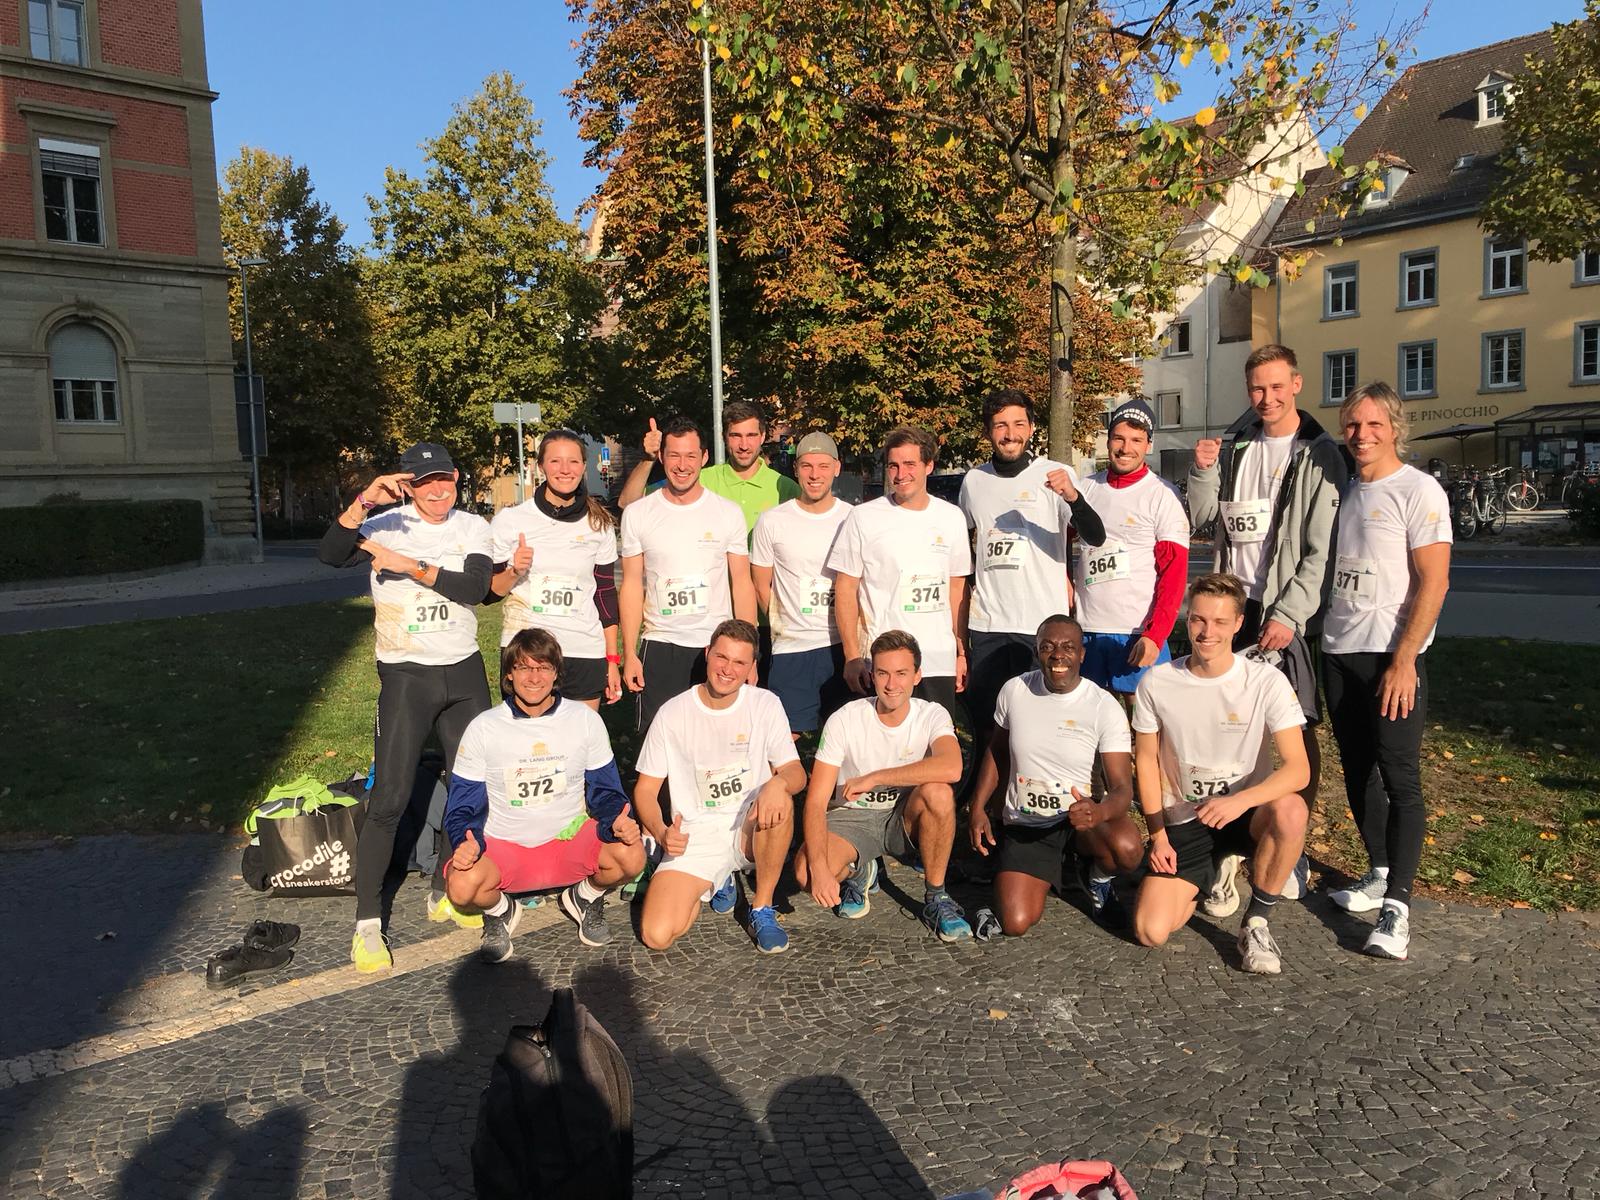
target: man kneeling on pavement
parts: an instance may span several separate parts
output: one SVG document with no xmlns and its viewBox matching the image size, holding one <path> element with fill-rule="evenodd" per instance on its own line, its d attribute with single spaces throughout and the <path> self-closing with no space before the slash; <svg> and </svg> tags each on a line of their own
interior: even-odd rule
<svg viewBox="0 0 1600 1200">
<path fill-rule="evenodd" d="M 583 704 L 564 700 L 554 686 L 564 664 L 557 638 L 541 628 L 521 630 L 502 651 L 500 676 L 504 703 L 474 718 L 462 737 L 451 778 L 443 827 L 454 851 L 446 867 L 447 894 L 454 905 L 484 912 L 482 953 L 494 963 L 508 959 L 521 910 L 509 894 L 561 889 L 560 905 L 586 945 L 598 946 L 610 941 L 603 908 L 607 892 L 641 872 L 646 860 L 639 827 L 630 814 L 606 729 L 597 713 Z"/>
</svg>

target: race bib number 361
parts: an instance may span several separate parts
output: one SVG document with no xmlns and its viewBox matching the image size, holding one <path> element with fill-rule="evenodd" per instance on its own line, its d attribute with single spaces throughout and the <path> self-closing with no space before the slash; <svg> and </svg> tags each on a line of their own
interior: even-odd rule
<svg viewBox="0 0 1600 1200">
<path fill-rule="evenodd" d="M 660 586 L 659 597 L 659 611 L 662 616 L 685 615 L 702 615 L 708 612 L 709 583 L 705 577 L 697 575 L 664 579 Z"/>
</svg>

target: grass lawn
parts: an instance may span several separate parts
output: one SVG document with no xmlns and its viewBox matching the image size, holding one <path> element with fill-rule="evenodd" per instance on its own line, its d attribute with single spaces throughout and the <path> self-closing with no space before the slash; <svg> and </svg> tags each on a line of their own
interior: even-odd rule
<svg viewBox="0 0 1600 1200">
<path fill-rule="evenodd" d="M 376 690 L 369 600 L 0 637 L 0 676 L 11 681 L 7 741 L 15 749 L 0 794 L 0 835 L 31 837 L 120 831 L 237 830 L 246 812 L 269 787 L 308 770 L 329 781 L 367 770 Z M 1435 895 L 1546 908 L 1600 908 L 1600 751 L 1591 729 L 1600 704 L 1600 648 L 1446 638 L 1429 652 L 1433 712 L 1423 768 L 1430 818 L 1421 889 Z M 1336 750 L 1325 731 L 1322 797 L 1309 840 L 1314 860 L 1357 875 L 1366 864 L 1345 803 Z M 620 763 L 627 768 L 638 751 L 630 700 L 604 710 Z M 480 640 L 486 664 L 498 662 L 499 609 L 480 612 Z"/>
</svg>

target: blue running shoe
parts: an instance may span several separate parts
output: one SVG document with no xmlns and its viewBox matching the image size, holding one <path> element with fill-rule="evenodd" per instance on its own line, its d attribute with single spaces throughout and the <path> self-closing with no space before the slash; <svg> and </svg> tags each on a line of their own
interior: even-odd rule
<svg viewBox="0 0 1600 1200">
<path fill-rule="evenodd" d="M 737 898 L 737 888 L 735 876 L 731 873 L 722 884 L 714 893 L 710 900 L 710 908 L 714 913 L 725 914 L 732 912 L 736 904 Z"/>
<path fill-rule="evenodd" d="M 759 951 L 764 954 L 777 954 L 787 949 L 789 940 L 788 935 L 777 922 L 776 915 L 773 908 L 768 906 L 750 908 L 748 929 Z"/>
<path fill-rule="evenodd" d="M 840 883 L 840 901 L 834 908 L 835 915 L 847 919 L 859 919 L 867 915 L 870 909 L 869 893 L 877 890 L 877 861 L 869 861 L 864 879 L 858 874 L 852 874 Z"/>
<path fill-rule="evenodd" d="M 1092 860 L 1080 857 L 1077 863 L 1077 874 L 1078 880 L 1089 902 L 1091 912 L 1096 918 L 1106 919 L 1117 907 L 1113 879 L 1098 880 L 1094 876 L 1094 865 Z"/>
<path fill-rule="evenodd" d="M 942 941 L 949 942 L 961 941 L 973 938 L 973 932 L 960 905 L 942 888 L 929 892 L 920 918 Z"/>
<path fill-rule="evenodd" d="M 866 890 L 868 894 L 876 894 L 881 892 L 881 878 L 887 869 L 884 861 L 881 857 L 874 860 L 874 871 L 871 877 L 871 881 Z"/>
</svg>

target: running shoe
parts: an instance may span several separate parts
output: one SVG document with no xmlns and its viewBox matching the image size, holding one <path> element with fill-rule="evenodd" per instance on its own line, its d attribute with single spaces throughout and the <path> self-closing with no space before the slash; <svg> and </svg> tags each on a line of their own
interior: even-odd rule
<svg viewBox="0 0 1600 1200">
<path fill-rule="evenodd" d="M 1340 908 L 1350 913 L 1364 913 L 1380 908 L 1387 891 L 1387 878 L 1377 874 L 1376 870 L 1370 868 L 1362 877 L 1347 887 L 1329 892 L 1329 900 Z"/>
<path fill-rule="evenodd" d="M 885 860 L 881 857 L 874 860 L 875 871 L 872 876 L 872 880 L 867 889 L 868 894 L 877 894 L 881 892 L 881 879 L 887 872 L 887 866 Z"/>
<path fill-rule="evenodd" d="M 510 904 L 506 914 L 497 917 L 486 912 L 483 916 L 480 953 L 487 961 L 498 963 L 507 960 L 512 954 L 512 935 L 520 923 L 522 906 L 518 904 Z"/>
<path fill-rule="evenodd" d="M 877 883 L 878 870 L 876 861 L 868 861 L 864 879 L 859 873 L 852 874 L 840 883 L 840 900 L 833 910 L 837 916 L 847 919 L 859 919 L 867 915 L 870 909 L 869 893 L 878 890 Z"/>
<path fill-rule="evenodd" d="M 1268 975 L 1278 975 L 1281 971 L 1281 955 L 1265 919 L 1260 917 L 1248 918 L 1241 928 L 1238 940 L 1243 970 L 1248 973 Z"/>
<path fill-rule="evenodd" d="M 1408 916 L 1392 905 L 1384 905 L 1374 928 L 1364 944 L 1363 951 L 1366 955 L 1404 962 L 1408 958 L 1409 928 Z"/>
<path fill-rule="evenodd" d="M 481 914 L 461 912 L 445 895 L 440 895 L 435 898 L 431 896 L 428 902 L 427 911 L 429 921 L 435 923 L 452 922 L 462 929 L 476 929 L 484 927 Z"/>
<path fill-rule="evenodd" d="M 371 973 L 390 970 L 393 966 L 393 959 L 381 930 L 367 933 L 358 930 L 353 937 L 351 955 L 352 962 L 360 973 Z"/>
<path fill-rule="evenodd" d="M 709 904 L 712 911 L 718 914 L 726 914 L 732 912 L 737 902 L 737 886 L 735 876 L 731 873 L 711 896 Z"/>
<path fill-rule="evenodd" d="M 957 942 L 972 938 L 973 932 L 960 905 L 942 888 L 929 893 L 920 918 L 938 937 L 942 942 Z"/>
<path fill-rule="evenodd" d="M 605 945 L 611 940 L 604 910 L 606 898 L 604 894 L 594 900 L 584 900 L 578 893 L 576 884 L 572 884 L 560 894 L 560 907 L 577 924 L 580 941 L 587 946 L 596 947 Z"/>
<path fill-rule="evenodd" d="M 1309 892 L 1309 860 L 1303 852 L 1294 865 L 1290 878 L 1286 883 L 1281 894 L 1281 899 L 1292 900 L 1303 899 Z"/>
<path fill-rule="evenodd" d="M 1228 854 L 1223 856 L 1218 867 L 1216 882 L 1201 904 L 1202 911 L 1208 916 L 1214 918 L 1224 918 L 1233 914 L 1239 908 L 1240 894 L 1237 881 L 1237 875 L 1245 857 L 1237 854 Z"/>
<path fill-rule="evenodd" d="M 1092 914 L 1098 918 L 1109 916 L 1116 906 L 1113 879 L 1098 880 L 1094 876 L 1094 864 L 1091 859 L 1079 857 L 1076 864 L 1078 881 L 1088 899 Z"/>
<path fill-rule="evenodd" d="M 770 906 L 750 908 L 748 928 L 758 950 L 764 954 L 773 954 L 780 953 L 787 949 L 789 940 L 788 935 L 778 923 L 774 909 Z"/>
</svg>

